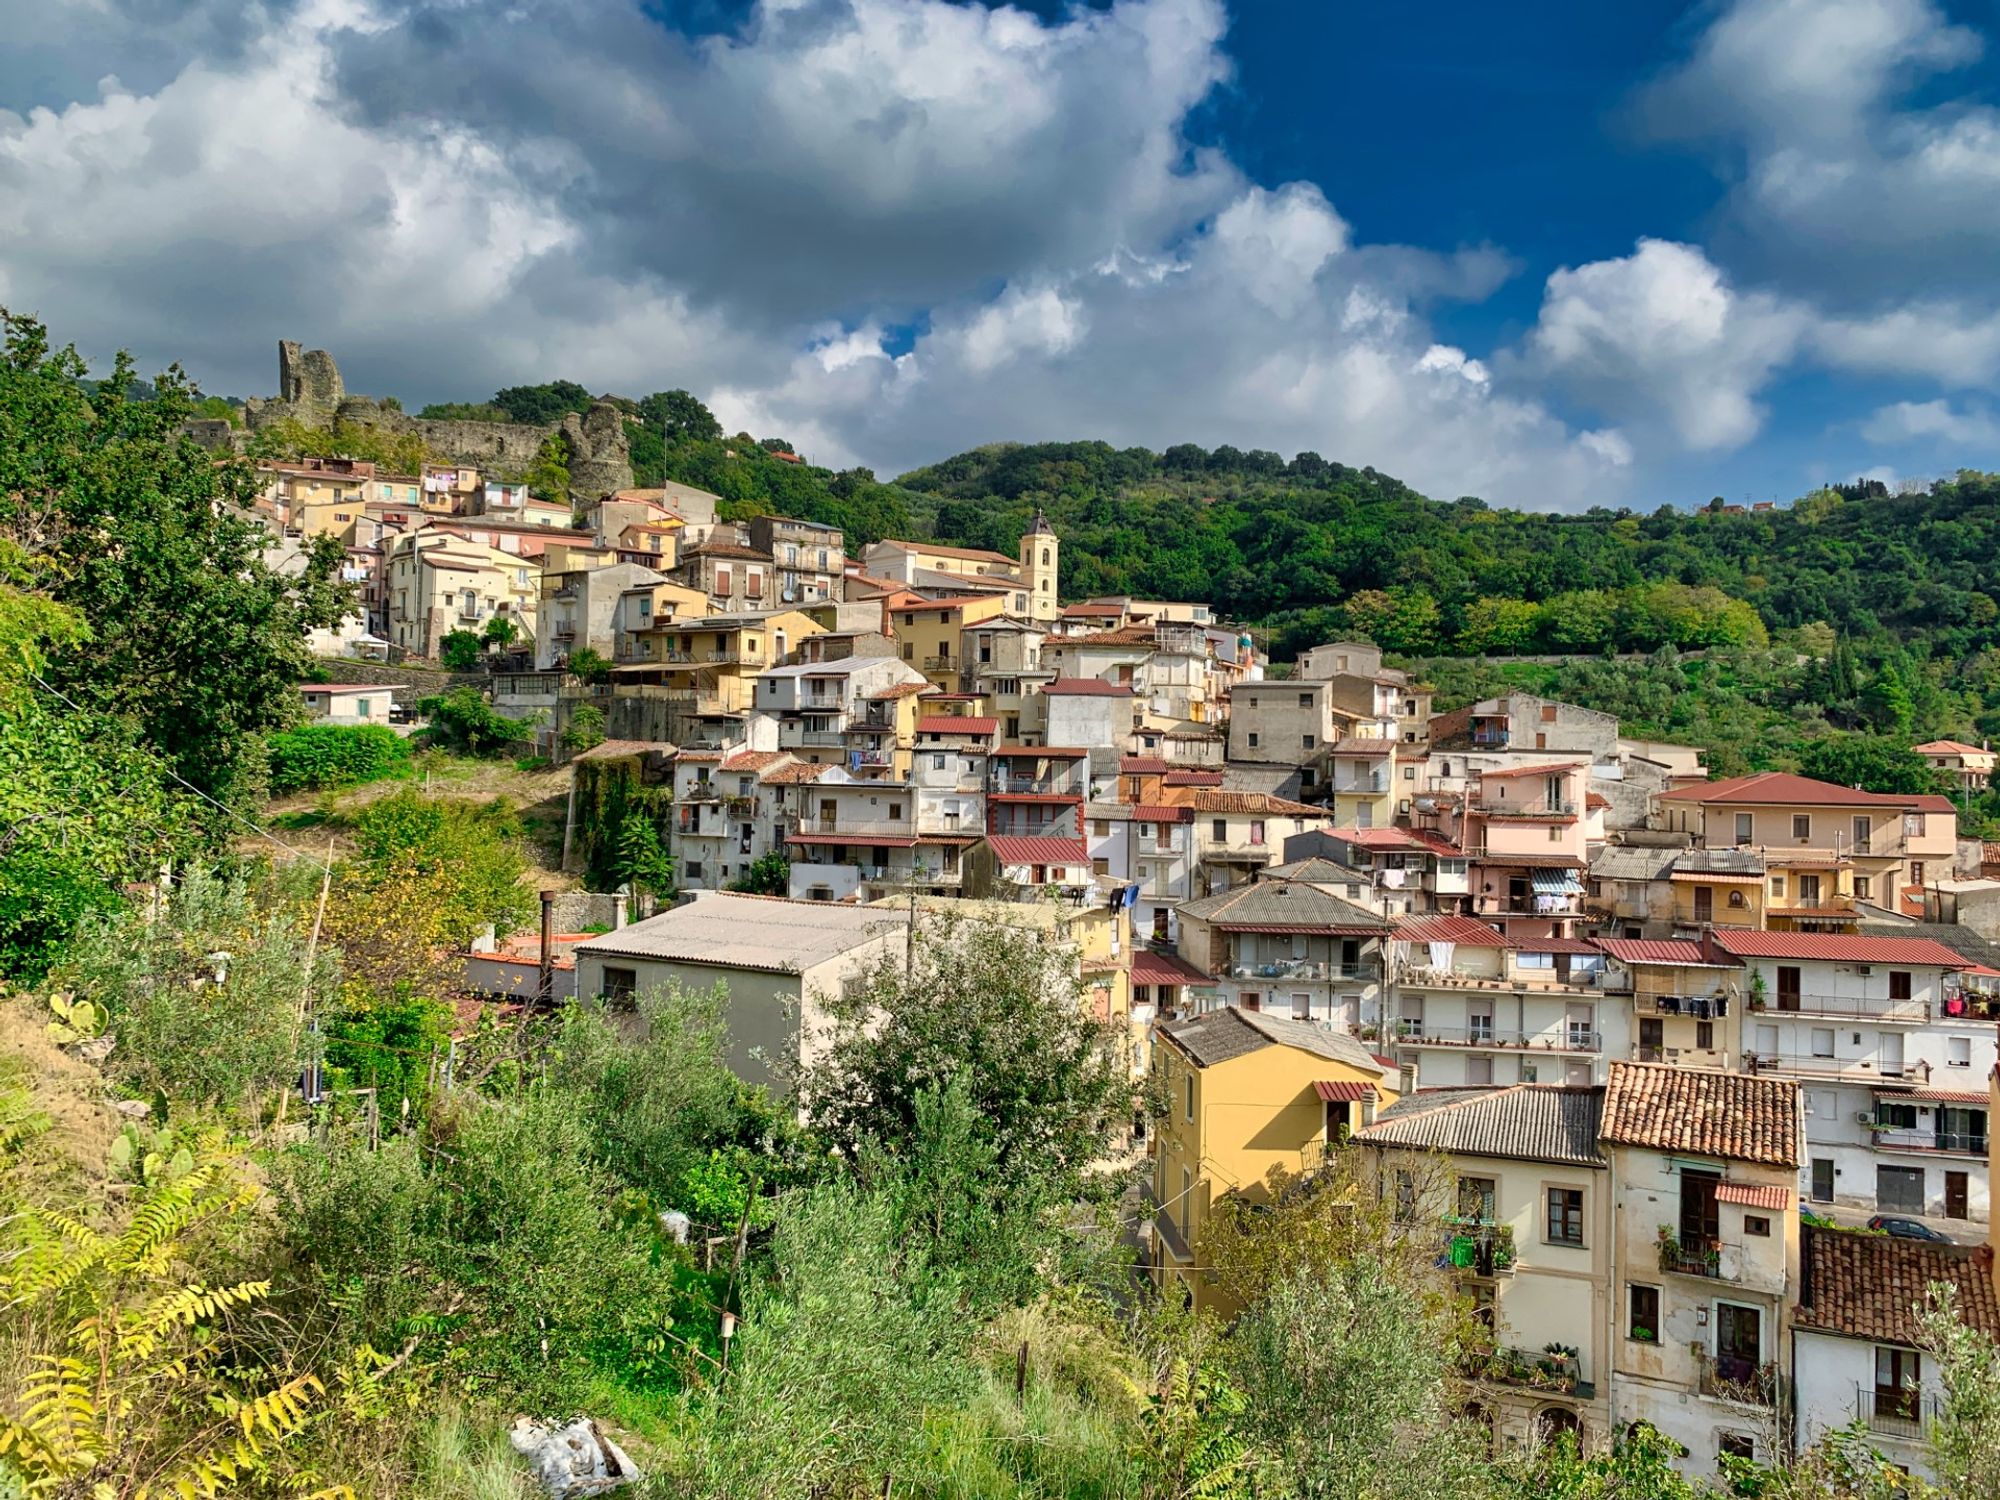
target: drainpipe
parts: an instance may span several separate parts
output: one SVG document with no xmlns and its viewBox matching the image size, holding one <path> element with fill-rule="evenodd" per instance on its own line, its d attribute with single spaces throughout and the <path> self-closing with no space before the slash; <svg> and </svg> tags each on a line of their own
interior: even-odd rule
<svg viewBox="0 0 2000 1500">
<path fill-rule="evenodd" d="M 629 896 L 623 891 L 612 894 L 612 919 L 611 924 L 614 930 L 621 928 L 627 924 L 627 908 Z"/>
<path fill-rule="evenodd" d="M 537 1001 L 547 1006 L 553 999 L 553 911 L 556 892 L 545 888 L 540 894 L 540 950 L 537 991 Z"/>
</svg>

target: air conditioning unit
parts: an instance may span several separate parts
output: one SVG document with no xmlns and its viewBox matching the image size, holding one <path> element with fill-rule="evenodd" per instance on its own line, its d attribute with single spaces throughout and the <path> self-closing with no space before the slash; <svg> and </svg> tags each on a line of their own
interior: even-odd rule
<svg viewBox="0 0 2000 1500">
<path fill-rule="evenodd" d="M 1856 964 L 1853 971 L 1858 975 L 1865 976 L 1872 974 L 1872 965 L 1868 964 Z"/>
<path fill-rule="evenodd" d="M 1870 1125 L 1875 1123 L 1875 1118 L 1872 1112 L 1864 1110 L 1857 1112 L 1856 1122 L 1865 1125 Z"/>
</svg>

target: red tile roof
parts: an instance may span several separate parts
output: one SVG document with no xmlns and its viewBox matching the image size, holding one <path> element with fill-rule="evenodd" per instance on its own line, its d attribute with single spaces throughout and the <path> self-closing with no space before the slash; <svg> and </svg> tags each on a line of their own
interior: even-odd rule
<svg viewBox="0 0 2000 1500">
<path fill-rule="evenodd" d="M 1877 794 L 1790 773 L 1763 772 L 1691 785 L 1659 794 L 1662 799 L 1753 805 L 1806 805 L 1910 807 L 1920 800 L 1914 797 Z"/>
<path fill-rule="evenodd" d="M 724 771 L 761 771 L 782 760 L 789 758 L 790 752 L 780 751 L 746 751 L 734 752 L 721 762 L 720 769 Z"/>
<path fill-rule="evenodd" d="M 1219 772 L 1195 770 L 1171 770 L 1166 775 L 1164 785 L 1172 786 L 1220 787 L 1224 779 L 1223 773 Z"/>
<path fill-rule="evenodd" d="M 1044 685 L 1042 691 L 1045 696 L 1085 696 L 1130 698 L 1137 695 L 1131 687 L 1095 678 L 1056 678 Z"/>
<path fill-rule="evenodd" d="M 1057 837 L 989 835 L 986 842 L 1003 864 L 1022 864 L 1047 866 L 1074 865 L 1088 867 L 1089 858 L 1082 840 Z"/>
<path fill-rule="evenodd" d="M 1977 755 L 1992 755 L 1992 751 L 1953 740 L 1945 739 L 1923 743 L 1912 747 L 1918 753 L 1936 754 Z"/>
<path fill-rule="evenodd" d="M 1210 978 L 1175 955 L 1165 954 L 1142 948 L 1134 951 L 1131 968 L 1131 982 L 1136 985 L 1167 985 L 1210 984 Z"/>
<path fill-rule="evenodd" d="M 1314 1092 L 1320 1100 L 1327 1102 L 1348 1102 L 1370 1100 L 1379 1097 L 1375 1084 L 1361 1081 L 1320 1080 L 1313 1083 Z"/>
<path fill-rule="evenodd" d="M 1164 759 L 1155 757 L 1125 756 L 1120 759 L 1119 768 L 1120 774 L 1165 775 L 1168 771 L 1168 766 Z"/>
<path fill-rule="evenodd" d="M 1061 612 L 1062 618 L 1120 618 L 1124 612 L 1120 606 L 1107 604 L 1079 603 L 1064 607 Z"/>
<path fill-rule="evenodd" d="M 1195 812 L 1191 807 L 1159 804 L 1136 804 L 1133 809 L 1133 817 L 1140 822 L 1169 823 L 1192 823 Z"/>
<path fill-rule="evenodd" d="M 1464 850 L 1436 830 L 1414 829 L 1410 833 L 1435 853 L 1447 857 L 1464 857 Z"/>
<path fill-rule="evenodd" d="M 1780 1079 L 1686 1069 L 1671 1065 L 1612 1061 L 1605 1093 L 1601 1136 L 1604 1141 L 1660 1151 L 1794 1168 L 1798 1165 L 1800 1127 L 1797 1084 Z"/>
<path fill-rule="evenodd" d="M 1347 827 L 1328 830 L 1331 836 L 1363 848 L 1385 850 L 1422 850 L 1429 846 L 1407 830 L 1393 827 L 1365 828 Z"/>
<path fill-rule="evenodd" d="M 1931 1284 L 1944 1283 L 1957 1288 L 1956 1310 L 1967 1327 L 2000 1338 L 2000 1289 L 1996 1289 L 1991 1247 L 1962 1248 L 1878 1235 L 1867 1235 L 1809 1226 L 1803 1232 L 1797 1326 L 1853 1338 L 1919 1345 L 1924 1341 L 1916 1313 L 1925 1304 Z"/>
<path fill-rule="evenodd" d="M 1484 780 L 1508 779 L 1526 776 L 1551 774 L 1585 768 L 1583 762 L 1563 762 L 1532 765 L 1498 769 L 1481 770 L 1474 773 Z"/>
<path fill-rule="evenodd" d="M 1215 814 L 1257 814 L 1302 817 L 1329 818 L 1333 815 L 1325 808 L 1292 801 L 1263 792 L 1197 788 L 1190 793 L 1187 804 L 1197 812 Z"/>
<path fill-rule="evenodd" d="M 916 725 L 916 732 L 920 734 L 963 734 L 989 737 L 997 731 L 998 718 L 957 715 L 924 716 Z"/>
<path fill-rule="evenodd" d="M 1822 960 L 1838 962 L 1931 965 L 1953 969 L 1964 968 L 1966 960 L 1943 944 L 1927 939 L 1790 932 L 1765 932 L 1717 928 L 1712 934 L 1714 944 L 1735 957 Z"/>
<path fill-rule="evenodd" d="M 1018 559 L 990 550 L 964 548 L 929 542 L 921 542 L 893 539 L 883 539 L 877 546 L 896 548 L 906 552 L 927 553 L 973 560 L 996 561 L 1018 567 Z"/>
<path fill-rule="evenodd" d="M 805 764 L 792 764 L 764 772 L 760 778 L 764 783 L 774 785 L 814 783 L 834 768 L 829 766 Z"/>
<path fill-rule="evenodd" d="M 1503 948 L 1507 946 L 1506 939 L 1493 928 L 1470 917 L 1446 915 L 1407 919 L 1393 930 L 1390 937 L 1395 941 L 1434 943 L 1450 943 L 1468 947 Z"/>
</svg>

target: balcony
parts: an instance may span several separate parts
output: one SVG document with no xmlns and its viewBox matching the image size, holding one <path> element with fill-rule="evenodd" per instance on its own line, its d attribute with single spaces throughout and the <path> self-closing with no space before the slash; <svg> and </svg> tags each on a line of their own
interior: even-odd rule
<svg viewBox="0 0 2000 1500">
<path fill-rule="evenodd" d="M 800 730 L 786 737 L 802 747 L 831 747 L 836 748 L 844 746 L 846 737 L 840 730 Z"/>
<path fill-rule="evenodd" d="M 1985 1131 L 1972 1132 L 1931 1131 L 1870 1126 L 1873 1144 L 1881 1149 L 1966 1155 L 1985 1158 L 1989 1149 L 1989 1137 Z"/>
<path fill-rule="evenodd" d="M 1920 1441 L 1924 1436 L 1926 1423 L 1940 1415 L 1940 1405 L 1936 1397 L 1928 1397 L 1914 1389 L 1890 1389 L 1864 1385 L 1856 1387 L 1856 1417 L 1872 1431 L 1888 1436 Z"/>
<path fill-rule="evenodd" d="M 1465 1027 L 1432 1026 L 1418 1019 L 1402 1018 L 1393 1022 L 1395 1040 L 1405 1044 L 1476 1049 L 1596 1053 L 1602 1048 L 1602 1034 L 1594 1030 L 1571 1027 L 1532 1033 L 1477 1024 Z"/>
<path fill-rule="evenodd" d="M 757 802 L 755 796 L 730 796 L 723 799 L 722 806 L 724 815 L 733 818 L 752 818 L 756 816 Z"/>
<path fill-rule="evenodd" d="M 922 671 L 956 671 L 961 664 L 957 658 L 941 655 L 933 655 L 922 658 Z"/>
<path fill-rule="evenodd" d="M 1373 982 L 1380 978 L 1380 964 L 1374 960 L 1349 964 L 1309 959 L 1284 959 L 1271 961 L 1229 962 L 1223 971 L 1230 977 L 1241 979 L 1273 979 L 1330 980 Z"/>
<path fill-rule="evenodd" d="M 1578 1359 L 1572 1355 L 1503 1347 L 1474 1351 L 1462 1367 L 1467 1378 L 1488 1383 L 1589 1399 L 1595 1395 L 1593 1384 L 1581 1379 Z"/>
<path fill-rule="evenodd" d="M 1684 1242 L 1663 1225 L 1659 1233 L 1658 1254 L 1660 1269 L 1664 1272 L 1703 1279 L 1732 1280 L 1738 1279 L 1724 1270 L 1721 1242 L 1700 1238 L 1689 1238 Z"/>
<path fill-rule="evenodd" d="M 1548 801 L 1535 805 L 1521 805 L 1502 803 L 1487 803 L 1482 799 L 1474 802 L 1474 808 L 1489 818 L 1500 819 L 1572 818 L 1578 816 L 1581 810 L 1578 804 L 1566 800 Z"/>
<path fill-rule="evenodd" d="M 1919 1084 L 1928 1082 L 1931 1070 L 1928 1062 L 1883 1062 L 1873 1059 L 1841 1059 L 1830 1057 L 1746 1052 L 1745 1063 L 1752 1073 L 1820 1080 L 1870 1083 L 1883 1081 Z"/>
<path fill-rule="evenodd" d="M 1663 1016 L 1684 1016 L 1699 1020 L 1724 1018 L 1729 1014 L 1730 1002 L 1729 997 L 1717 995 L 1693 996 L 1669 995 L 1654 995 L 1650 997 L 1650 1005 L 1644 1004 L 1646 997 L 1642 997 L 1641 1008 Z"/>
<path fill-rule="evenodd" d="M 1362 779 L 1334 780 L 1325 784 L 1325 788 L 1335 795 L 1381 796 L 1387 789 L 1382 778 L 1364 778 Z"/>
<path fill-rule="evenodd" d="M 1578 993 L 1582 994 L 1619 993 L 1629 988 L 1629 980 L 1608 971 L 1575 971 L 1562 975 L 1556 971 L 1518 970 L 1511 976 L 1479 975 L 1413 965 L 1399 974 L 1399 982 L 1416 988 L 1450 990 L 1474 990 L 1498 993 L 1530 991 L 1540 994 Z"/>
<path fill-rule="evenodd" d="M 1931 1006 L 1924 1000 L 1817 995 L 1772 998 L 1767 996 L 1761 1003 L 1753 999 L 1749 1008 L 1758 1019 L 1788 1016 L 1858 1020 L 1879 1023 L 1924 1024 L 1932 1018 Z"/>
<path fill-rule="evenodd" d="M 1055 798 L 1073 798 L 1081 796 L 1080 788 L 1068 778 L 994 776 L 990 781 L 989 790 L 996 795 L 1029 796 Z"/>
<path fill-rule="evenodd" d="M 1712 1356 L 1699 1348 L 1695 1351 L 1698 1369 L 1698 1391 L 1701 1396 L 1754 1406 L 1770 1408 L 1777 1405 L 1783 1381 L 1775 1365 L 1726 1356 Z"/>
</svg>

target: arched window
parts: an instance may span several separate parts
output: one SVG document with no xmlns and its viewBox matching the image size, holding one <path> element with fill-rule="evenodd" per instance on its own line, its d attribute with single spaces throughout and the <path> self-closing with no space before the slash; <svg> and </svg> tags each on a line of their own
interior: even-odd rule
<svg viewBox="0 0 2000 1500">
<path fill-rule="evenodd" d="M 1581 1422 L 1576 1412 L 1568 1407 L 1550 1406 L 1538 1413 L 1535 1420 L 1535 1437 L 1538 1445 L 1552 1444 L 1566 1434 L 1575 1438 L 1580 1446 L 1582 1438 Z"/>
<path fill-rule="evenodd" d="M 1041 551 L 1041 565 L 1047 568 L 1051 563 L 1051 551 L 1045 546 Z"/>
<path fill-rule="evenodd" d="M 1733 908 L 1742 908 L 1747 904 L 1743 891 L 1737 890 L 1730 893 L 1728 905 Z"/>
</svg>

